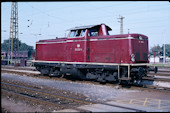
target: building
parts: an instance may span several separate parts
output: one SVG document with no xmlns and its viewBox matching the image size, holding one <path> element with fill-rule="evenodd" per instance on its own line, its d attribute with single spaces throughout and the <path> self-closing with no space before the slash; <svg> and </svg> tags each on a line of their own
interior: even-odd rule
<svg viewBox="0 0 170 113">
<path fill-rule="evenodd" d="M 152 63 L 160 63 L 160 57 L 157 56 L 153 57 L 155 56 L 150 56 L 149 60 L 151 64 Z"/>
<path fill-rule="evenodd" d="M 150 56 L 149 60 L 151 64 L 152 63 L 163 63 L 164 59 L 164 56 L 155 56 L 155 59 L 154 56 Z M 168 57 L 166 56 L 165 62 L 168 63 L 170 62 L 170 57 Z"/>
</svg>

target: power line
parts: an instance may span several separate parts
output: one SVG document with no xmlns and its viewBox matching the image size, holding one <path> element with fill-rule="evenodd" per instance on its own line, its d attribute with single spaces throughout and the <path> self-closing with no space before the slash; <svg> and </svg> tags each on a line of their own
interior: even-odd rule
<svg viewBox="0 0 170 113">
<path fill-rule="evenodd" d="M 64 7 L 56 8 L 56 7 L 52 9 L 45 11 L 49 13 L 50 12 L 51 12 L 55 11 L 59 9 L 63 9 L 67 8 L 67 9 L 71 7 L 75 7 L 76 6 L 72 4 Z M 36 13 L 28 15 L 29 16 L 31 16 L 39 14 L 40 13 Z M 29 7 L 35 8 L 33 6 L 27 3 L 26 5 L 31 6 Z M 77 4 L 75 5 L 80 5 L 78 6 L 82 5 L 82 3 Z M 83 4 L 83 5 L 84 5 L 85 4 Z"/>
<path fill-rule="evenodd" d="M 29 4 L 29 6 L 37 10 L 39 10 L 40 12 L 44 14 L 44 11 L 42 11 L 32 6 Z M 56 18 L 58 19 L 58 17 L 52 16 L 45 12 L 46 15 L 50 16 L 50 17 L 52 17 L 56 19 Z M 101 8 L 106 8 L 106 7 L 100 7 L 100 8 L 96 8 L 96 10 L 100 10 Z M 65 20 L 65 22 L 74 22 L 74 21 Z M 94 11 L 95 9 L 94 10 L 85 10 L 87 12 L 87 11 Z M 60 24 L 61 22 L 58 22 L 53 24 L 58 24 L 59 23 Z M 101 18 L 105 18 L 105 16 L 102 16 Z M 63 18 L 60 18 L 60 20 L 63 20 Z M 75 22 L 77 22 L 77 19 L 75 20 Z M 122 5 L 126 5 L 127 3 Z M 114 7 L 110 5 L 110 7 Z M 62 9 L 62 8 L 59 8 L 59 9 Z M 111 17 L 111 16 L 108 16 L 108 17 Z M 81 19 L 82 20 L 82 18 L 79 19 L 79 20 Z M 90 18 L 90 21 L 92 18 Z M 133 2 L 131 2 L 132 4 Z M 133 14 L 135 14 L 134 12 Z M 106 6 L 109 7 L 109 6 Z M 72 7 L 72 6 L 70 5 Z M 130 13 L 130 14 L 132 14 Z M 117 6 L 118 6 L 118 5 Z M 136 13 L 137 13 L 137 12 Z M 99 17 L 100 18 L 100 17 Z M 95 19 L 96 19 L 96 18 Z M 98 19 L 98 18 L 97 18 Z M 89 19 L 88 19 L 89 20 Z"/>
<path fill-rule="evenodd" d="M 113 16 L 107 16 L 107 17 L 104 16 L 101 16 L 101 17 L 96 17 L 96 18 L 94 18 L 96 20 L 97 19 L 97 20 L 101 18 L 109 18 Z M 82 20 L 82 18 L 80 18 L 82 20 L 82 22 L 86 21 L 86 20 L 92 20 L 93 18 L 90 18 L 88 17 L 88 19 Z M 62 23 L 61 22 L 59 23 L 59 22 L 56 22 L 52 24 L 64 24 Z M 67 21 L 65 20 L 65 23 L 71 22 L 70 21 Z M 76 23 L 77 22 L 77 19 L 75 21 L 71 21 Z M 96 10 L 100 10 L 100 8 L 96 8 Z M 42 12 L 40 11 L 42 14 L 44 11 L 42 11 Z M 136 14 L 137 12 L 136 13 L 132 13 L 132 14 Z M 85 10 L 85 11 L 89 11 L 89 10 Z M 106 8 L 106 7 L 103 7 L 103 8 Z M 93 10 L 90 10 L 90 11 L 93 11 Z M 56 19 L 57 17 L 54 17 Z M 139 11 L 140 13 L 141 11 Z M 117 6 L 118 6 L 118 5 Z M 107 7 L 108 7 L 108 6 Z M 112 7 L 112 6 L 111 6 Z M 35 8 L 34 8 L 35 9 Z M 61 8 L 62 9 L 62 8 Z M 37 10 L 37 9 L 36 10 Z M 131 14 L 131 13 L 130 13 Z M 51 15 L 50 15 L 51 16 Z M 133 24 L 133 23 L 132 23 Z"/>
<path fill-rule="evenodd" d="M 48 15 L 46 16 L 51 17 L 55 19 L 65 20 L 66 21 L 64 18 L 58 17 L 51 15 L 46 12 L 32 6 L 33 5 L 27 4 L 28 5 L 33 8 L 37 10 L 43 14 Z"/>
<path fill-rule="evenodd" d="M 109 16 L 98 16 L 95 18 L 93 19 L 97 20 L 95 19 L 104 18 L 108 18 L 113 16 L 111 15 Z M 137 11 L 139 12 L 131 13 L 125 13 L 128 14 L 139 14 L 140 12 L 144 12 L 142 11 Z M 85 17 L 82 17 L 86 20 L 91 20 L 94 18 Z M 81 19 L 83 18 L 78 18 L 80 19 L 76 19 L 75 21 L 72 21 L 72 23 L 74 22 L 78 22 L 76 21 L 79 20 L 85 21 Z M 64 21 L 67 22 L 71 22 L 69 21 Z M 57 24 L 59 23 L 55 23 L 53 24 Z M 140 20 L 139 18 L 138 20 Z M 88 19 L 86 19 L 86 18 L 87 18 Z M 141 20 L 142 20 L 142 19 L 141 18 Z"/>
</svg>

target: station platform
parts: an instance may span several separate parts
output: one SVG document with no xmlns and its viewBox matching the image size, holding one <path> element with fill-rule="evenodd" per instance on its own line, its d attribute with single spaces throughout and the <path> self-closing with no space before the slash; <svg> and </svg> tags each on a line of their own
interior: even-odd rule
<svg viewBox="0 0 170 113">
<path fill-rule="evenodd" d="M 137 111 L 133 110 L 122 108 L 111 106 L 112 105 L 120 106 L 130 108 L 139 110 L 136 112 L 170 112 L 170 101 L 158 99 L 146 98 L 143 98 L 139 99 L 126 99 L 126 100 L 124 99 L 112 101 L 104 102 L 110 105 L 97 104 L 85 105 L 78 107 L 78 109 L 81 109 L 86 110 L 92 112 L 135 112 Z M 57 111 L 58 112 L 79 112 L 78 110 L 72 109 L 66 109 Z"/>
<path fill-rule="evenodd" d="M 89 111 L 94 112 L 136 112 L 136 110 L 133 110 L 127 109 L 111 106 L 112 105 L 120 106 L 129 108 L 136 109 L 140 112 L 170 112 L 170 92 L 149 91 L 143 91 L 139 92 L 130 92 L 125 94 L 121 94 L 103 103 L 111 104 L 110 105 L 98 104 L 84 105 L 77 108 L 87 110 Z M 65 109 L 63 110 L 58 111 L 60 112 L 79 112 L 79 111 L 72 109 Z"/>
</svg>

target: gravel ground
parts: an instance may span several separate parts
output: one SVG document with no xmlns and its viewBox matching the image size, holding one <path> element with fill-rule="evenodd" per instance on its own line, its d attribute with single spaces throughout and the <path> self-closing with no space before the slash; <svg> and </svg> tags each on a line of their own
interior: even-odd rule
<svg viewBox="0 0 170 113">
<path fill-rule="evenodd" d="M 9 99 L 2 97 L 1 98 L 1 106 L 2 104 L 1 108 L 2 106 L 1 111 L 3 113 L 7 112 L 5 113 L 10 112 L 36 112 L 36 111 L 40 112 L 44 112 L 41 108 L 40 106 L 31 106 L 27 104 L 20 101 L 16 102 L 10 98 L 11 99 Z"/>
<path fill-rule="evenodd" d="M 1 82 L 4 81 L 12 81 L 16 83 L 18 82 L 22 82 L 24 84 L 31 84 L 32 86 L 36 85 L 38 89 L 39 88 L 43 87 L 49 89 L 61 90 L 62 93 L 66 92 L 66 95 L 69 95 L 71 93 L 75 95 L 80 95 L 87 97 L 88 100 L 103 101 L 107 101 L 117 99 L 126 99 L 151 98 L 156 98 L 167 99 L 168 101 L 169 97 L 169 94 L 160 93 L 155 92 L 145 91 L 134 89 L 136 90 L 121 88 L 117 87 L 119 86 L 111 85 L 105 85 L 93 83 L 81 83 L 81 81 L 75 82 L 70 80 L 68 81 L 64 81 L 53 79 L 49 79 L 36 77 L 32 77 L 25 75 L 21 75 L 6 73 L 2 72 L 4 73 L 1 73 Z M 12 102 L 5 98 L 3 98 L 1 97 L 3 105 L 1 111 L 6 112 L 7 109 L 9 113 L 10 111 L 15 112 L 14 109 L 18 107 L 16 106 L 20 106 L 21 107 L 20 111 L 15 111 L 18 112 L 38 112 L 49 112 L 47 111 L 43 111 L 40 106 L 37 106 L 36 109 L 34 107 L 36 106 L 32 106 L 26 105 L 20 101 L 16 103 L 17 102 Z M 152 82 L 151 84 L 152 84 L 159 85 Z M 169 85 L 167 84 L 163 84 L 167 86 Z M 160 83 L 158 84 L 162 84 L 164 83 Z M 57 110 L 53 110 L 51 111 L 55 111 Z"/>
<path fill-rule="evenodd" d="M 80 83 L 69 81 L 71 82 L 65 81 L 61 81 L 50 79 L 34 78 L 36 77 L 22 76 L 14 74 L 2 73 L 1 72 L 1 77 L 2 79 L 6 79 L 10 80 L 15 81 L 33 84 L 37 85 L 44 86 L 57 89 L 63 90 L 76 93 L 82 94 L 87 97 L 87 100 L 97 100 L 104 101 L 108 100 L 112 98 L 114 98 L 118 95 L 123 93 L 134 92 L 140 92 L 137 90 L 121 89 L 114 87 L 103 85 L 97 85 L 84 83 Z"/>
<path fill-rule="evenodd" d="M 168 82 L 162 81 L 155 81 L 145 80 L 140 83 L 142 85 L 147 85 L 156 87 L 169 88 L 170 88 L 170 82 L 166 81 Z"/>
</svg>

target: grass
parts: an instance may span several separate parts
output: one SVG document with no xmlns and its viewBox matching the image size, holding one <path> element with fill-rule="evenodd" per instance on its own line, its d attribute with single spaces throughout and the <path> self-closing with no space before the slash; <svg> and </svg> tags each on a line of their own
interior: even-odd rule
<svg viewBox="0 0 170 113">
<path fill-rule="evenodd" d="M 152 64 L 152 66 L 165 67 L 170 67 L 170 64 Z"/>
</svg>

